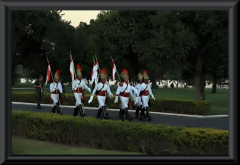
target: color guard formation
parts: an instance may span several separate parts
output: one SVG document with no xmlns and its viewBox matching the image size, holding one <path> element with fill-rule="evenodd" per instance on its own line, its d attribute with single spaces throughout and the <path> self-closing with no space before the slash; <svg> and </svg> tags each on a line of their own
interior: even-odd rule
<svg viewBox="0 0 240 165">
<path fill-rule="evenodd" d="M 86 114 L 84 107 L 84 102 L 87 100 L 84 94 L 84 90 L 87 90 L 91 95 L 88 101 L 89 105 L 96 94 L 98 102 L 98 111 L 96 115 L 97 118 L 109 119 L 107 109 L 107 105 L 108 95 L 111 99 L 114 97 L 109 86 L 107 82 L 107 72 L 106 68 L 99 69 L 98 62 L 94 62 L 92 75 L 91 79 L 96 79 L 96 84 L 92 92 L 90 88 L 86 84 L 84 80 L 82 80 L 82 68 L 79 63 L 76 65 L 76 69 L 74 69 L 74 65 L 71 54 L 70 57 L 70 74 L 72 78 L 72 89 L 76 102 L 75 107 L 73 111 L 73 116 L 77 116 L 78 114 L 83 118 Z M 124 68 L 121 73 L 119 77 L 120 81 L 116 90 L 114 103 L 118 103 L 120 101 L 121 104 L 119 112 L 119 118 L 123 121 L 126 119 L 130 121 L 133 119 L 130 115 L 128 111 L 131 106 L 131 101 L 137 106 L 135 114 L 135 118 L 139 118 L 139 120 L 144 120 L 148 117 L 148 121 L 151 121 L 149 110 L 149 103 L 150 95 L 155 101 L 151 88 L 149 84 L 149 77 L 146 70 L 140 71 L 138 75 L 138 82 L 135 86 L 129 82 L 129 75 L 128 70 Z M 53 102 L 53 106 L 52 111 L 53 113 L 57 112 L 57 113 L 62 115 L 60 104 L 59 94 L 63 94 L 63 89 L 61 83 L 59 82 L 60 76 L 60 70 L 57 70 L 54 76 L 53 81 L 50 85 L 51 99 Z M 112 72 L 111 76 L 114 81 L 114 74 L 117 72 L 115 64 L 113 61 Z M 50 71 L 48 68 L 47 73 L 47 77 L 46 84 L 50 79 Z"/>
</svg>

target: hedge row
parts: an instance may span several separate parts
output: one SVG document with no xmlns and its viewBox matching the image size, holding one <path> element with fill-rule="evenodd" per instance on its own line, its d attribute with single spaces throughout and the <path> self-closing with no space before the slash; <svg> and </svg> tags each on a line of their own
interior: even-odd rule
<svg viewBox="0 0 240 165">
<path fill-rule="evenodd" d="M 61 143 L 74 146 L 85 146 L 102 149 L 137 152 L 148 154 L 165 155 L 227 155 L 228 151 L 228 131 L 221 130 L 197 128 L 175 127 L 167 125 L 159 125 L 135 123 L 127 121 L 126 122 L 107 120 L 101 120 L 90 117 L 86 117 L 82 118 L 65 115 L 63 116 L 50 113 L 39 113 L 27 111 L 16 110 L 12 110 L 12 134 L 15 135 Z"/>
<path fill-rule="evenodd" d="M 155 112 L 163 112 L 178 113 L 182 114 L 201 115 L 207 115 L 210 110 L 211 105 L 210 101 L 187 100 L 179 99 L 157 99 L 155 100 L 151 100 L 151 106 L 149 110 Z M 16 93 L 12 93 L 12 101 L 15 102 L 23 102 L 36 103 L 36 97 L 35 93 L 29 92 L 18 92 Z M 63 98 L 63 105 L 75 105 L 75 98 L 73 94 L 65 94 L 67 101 Z M 91 104 L 86 103 L 90 97 L 89 93 L 86 96 L 87 100 L 84 104 L 85 106 L 94 107 L 98 107 L 98 102 L 96 96 L 94 96 L 94 98 Z M 120 106 L 120 99 L 119 102 L 115 104 L 114 101 L 115 98 L 111 98 L 113 99 L 109 99 L 109 107 L 112 108 L 117 108 L 117 110 Z M 50 95 L 43 94 L 42 101 L 42 103 L 47 104 L 52 104 L 52 102 L 50 98 Z M 131 108 L 134 109 L 137 107 L 133 104 Z"/>
</svg>

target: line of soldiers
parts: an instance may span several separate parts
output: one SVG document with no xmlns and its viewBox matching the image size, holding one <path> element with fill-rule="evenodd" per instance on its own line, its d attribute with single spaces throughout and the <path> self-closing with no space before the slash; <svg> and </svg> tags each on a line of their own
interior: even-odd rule
<svg viewBox="0 0 240 165">
<path fill-rule="evenodd" d="M 151 119 L 149 112 L 149 102 L 150 96 L 155 100 L 150 86 L 148 83 L 149 79 L 146 69 L 141 74 L 141 72 L 137 75 L 138 79 L 138 83 L 134 88 L 133 84 L 130 84 L 129 81 L 128 71 L 125 69 L 123 69 L 120 75 L 122 80 L 118 85 L 115 97 L 114 103 L 117 103 L 119 98 L 121 103 L 119 114 L 119 118 L 124 122 L 125 116 L 129 121 L 133 120 L 128 111 L 130 106 L 132 99 L 137 106 L 135 114 L 135 118 L 139 118 L 141 120 L 145 120 L 147 117 L 149 122 Z M 89 105 L 91 102 L 96 94 L 99 104 L 98 109 L 97 118 L 109 119 L 107 108 L 108 96 L 113 99 L 113 95 L 107 82 L 106 81 L 107 77 L 107 73 L 106 68 L 102 68 L 100 72 L 98 81 L 91 94 L 91 90 L 82 79 L 82 68 L 78 63 L 76 66 L 76 78 L 72 82 L 72 89 L 76 102 L 73 115 L 77 116 L 79 112 L 80 116 L 84 117 L 86 114 L 83 103 L 87 100 L 84 94 L 84 90 L 87 90 L 91 95 L 88 101 Z M 60 106 L 61 102 L 59 97 L 63 92 L 63 85 L 59 82 L 60 76 L 60 70 L 57 70 L 54 76 L 54 81 L 50 85 L 51 98 L 53 102 L 53 106 L 52 111 L 53 113 L 58 112 L 56 113 L 62 114 Z"/>
</svg>

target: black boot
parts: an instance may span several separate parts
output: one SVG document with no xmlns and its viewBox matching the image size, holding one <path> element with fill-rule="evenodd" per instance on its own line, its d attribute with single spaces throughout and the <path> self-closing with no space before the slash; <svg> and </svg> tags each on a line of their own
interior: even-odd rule
<svg viewBox="0 0 240 165">
<path fill-rule="evenodd" d="M 106 107 L 104 106 L 101 107 L 104 119 L 109 119 L 108 115 L 107 117 Z"/>
<path fill-rule="evenodd" d="M 149 107 L 146 107 L 146 117 L 148 117 L 148 121 L 151 121 L 152 120 L 149 113 Z"/>
<path fill-rule="evenodd" d="M 119 113 L 119 119 L 123 121 L 124 121 L 124 111 L 121 107 Z"/>
<path fill-rule="evenodd" d="M 141 113 L 139 119 L 140 120 L 145 120 L 144 115 L 145 108 L 143 108 L 141 109 Z"/>
<path fill-rule="evenodd" d="M 139 115 L 138 117 L 140 108 L 141 107 L 137 106 L 135 114 L 135 118 L 139 118 Z"/>
<path fill-rule="evenodd" d="M 77 116 L 78 114 L 78 107 L 77 105 L 74 109 L 74 111 L 73 116 Z"/>
<path fill-rule="evenodd" d="M 80 105 L 82 104 L 78 105 L 79 114 L 82 118 L 84 115 L 83 114 L 82 105 Z"/>
<path fill-rule="evenodd" d="M 109 108 L 108 103 L 109 102 L 105 102 L 106 114 L 107 117 L 108 115 L 107 107 L 108 108 Z"/>
<path fill-rule="evenodd" d="M 97 118 L 101 118 L 101 113 L 102 109 L 100 108 L 98 109 Z"/>
<path fill-rule="evenodd" d="M 58 101 L 56 104 L 56 109 L 58 114 L 60 114 L 60 107 Z"/>
<path fill-rule="evenodd" d="M 128 108 L 125 108 L 124 111 L 126 115 L 126 117 L 130 122 L 132 119 L 133 118 L 129 115 Z"/>
<path fill-rule="evenodd" d="M 37 104 L 37 108 L 40 109 L 41 109 L 40 102 L 38 99 Z"/>
<path fill-rule="evenodd" d="M 119 114 L 119 119 L 121 119 L 122 113 L 122 109 L 120 107 Z"/>
<path fill-rule="evenodd" d="M 54 107 L 52 109 L 52 113 L 55 113 L 56 109 L 56 108 L 55 104 Z"/>
</svg>

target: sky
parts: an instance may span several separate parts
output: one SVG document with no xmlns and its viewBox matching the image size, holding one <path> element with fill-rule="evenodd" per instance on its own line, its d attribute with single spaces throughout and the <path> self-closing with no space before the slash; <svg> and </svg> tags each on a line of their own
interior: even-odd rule
<svg viewBox="0 0 240 165">
<path fill-rule="evenodd" d="M 67 21 L 71 21 L 71 25 L 75 27 L 77 27 L 81 21 L 87 23 L 88 25 L 91 19 L 96 19 L 98 14 L 99 12 L 100 14 L 100 10 L 62 10 L 61 14 L 66 14 L 62 16 L 62 20 L 63 19 Z"/>
</svg>

